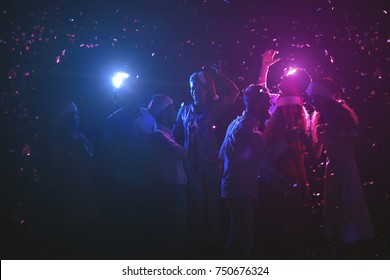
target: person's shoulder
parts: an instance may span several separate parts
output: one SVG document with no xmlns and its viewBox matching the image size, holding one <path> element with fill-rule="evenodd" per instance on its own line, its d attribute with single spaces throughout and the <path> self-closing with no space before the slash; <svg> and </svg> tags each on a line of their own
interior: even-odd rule
<svg viewBox="0 0 390 280">
<path fill-rule="evenodd" d="M 245 119 L 242 114 L 241 116 L 238 116 L 229 124 L 228 129 L 229 130 L 236 132 L 239 130 L 243 129 L 243 128 L 245 125 Z"/>
<path fill-rule="evenodd" d="M 150 135 L 150 138 L 152 142 L 156 143 L 160 142 L 164 142 L 169 141 L 170 137 L 163 131 L 159 129 L 154 129 Z"/>
<path fill-rule="evenodd" d="M 138 112 L 137 117 L 138 119 L 142 119 L 147 122 L 149 122 L 148 121 L 154 125 L 155 121 L 155 118 L 149 113 L 148 109 L 144 107 L 140 107 L 139 111 Z"/>
<path fill-rule="evenodd" d="M 146 117 L 150 116 L 151 117 L 150 113 L 149 113 L 148 109 L 142 106 L 141 107 L 140 105 L 138 114 L 141 116 Z"/>
</svg>

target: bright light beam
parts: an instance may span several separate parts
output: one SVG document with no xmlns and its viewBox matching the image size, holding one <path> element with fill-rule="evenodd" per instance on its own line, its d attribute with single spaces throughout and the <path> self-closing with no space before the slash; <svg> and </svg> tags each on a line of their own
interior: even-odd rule
<svg viewBox="0 0 390 280">
<path fill-rule="evenodd" d="M 298 69 L 296 68 L 290 68 L 285 75 L 285 76 L 289 76 L 292 75 L 297 72 Z"/>
<path fill-rule="evenodd" d="M 129 78 L 129 74 L 128 74 L 124 72 L 117 72 L 112 78 L 112 82 L 113 86 L 117 89 L 121 87 L 126 79 Z"/>
</svg>

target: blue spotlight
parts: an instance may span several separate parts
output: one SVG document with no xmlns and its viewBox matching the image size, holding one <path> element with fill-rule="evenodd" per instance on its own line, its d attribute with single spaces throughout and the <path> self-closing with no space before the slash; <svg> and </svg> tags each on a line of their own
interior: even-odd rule
<svg viewBox="0 0 390 280">
<path fill-rule="evenodd" d="M 124 84 L 125 80 L 129 78 L 131 76 L 127 73 L 123 72 L 117 72 L 112 78 L 112 82 L 113 86 L 117 89 L 121 87 Z"/>
</svg>

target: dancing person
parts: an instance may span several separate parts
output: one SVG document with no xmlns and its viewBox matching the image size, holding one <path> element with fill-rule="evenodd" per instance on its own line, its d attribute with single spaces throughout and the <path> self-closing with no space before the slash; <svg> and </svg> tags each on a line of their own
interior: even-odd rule
<svg viewBox="0 0 390 280">
<path fill-rule="evenodd" d="M 268 222 L 269 238 L 274 241 L 269 243 L 272 247 L 269 251 L 277 257 L 302 257 L 303 251 L 303 227 L 304 205 L 310 205 L 311 197 L 305 162 L 308 150 L 312 150 L 312 145 L 309 136 L 309 115 L 303 105 L 303 95 L 312 78 L 302 69 L 290 69 L 282 78 L 278 87 L 279 91 L 275 104 L 275 108 L 266 124 L 265 133 L 266 148 L 272 147 L 276 143 L 284 139 L 289 143 L 289 147 L 274 160 L 269 169 L 271 175 L 263 188 L 265 197 L 264 201 L 266 205 L 264 214 Z M 263 56 L 263 63 L 258 82 L 266 84 L 268 68 L 280 59 L 274 59 L 275 50 L 267 50 Z"/>
<path fill-rule="evenodd" d="M 354 252 L 359 240 L 368 240 L 374 237 L 371 220 L 357 166 L 354 148 L 359 147 L 368 147 L 368 138 L 359 126 L 358 118 L 355 112 L 339 98 L 341 94 L 332 78 L 326 77 L 312 82 L 307 89 L 309 99 L 316 111 L 312 119 L 312 128 L 313 138 L 317 151 L 317 158 L 321 156 L 322 150 L 326 150 L 326 167 L 324 180 L 325 184 L 324 219 L 324 236 L 338 241 L 339 257 L 355 258 Z"/>
<path fill-rule="evenodd" d="M 142 82 L 137 78 L 130 76 L 126 76 L 121 87 L 117 89 L 118 101 L 121 107 L 106 118 L 104 129 L 105 169 L 109 176 L 104 182 L 106 206 L 105 212 L 107 221 L 107 240 L 112 243 L 108 249 L 116 257 L 152 257 L 153 247 L 157 241 L 155 233 L 156 228 L 152 221 L 155 217 L 156 211 L 154 202 L 157 198 L 154 190 L 156 175 L 152 161 L 151 154 L 150 136 L 154 129 L 155 121 L 146 108 L 140 105 L 142 98 Z"/>
<path fill-rule="evenodd" d="M 215 123 L 223 112 L 232 106 L 238 96 L 239 91 L 235 84 L 224 74 L 220 67 L 213 67 L 214 71 L 203 70 L 192 74 L 189 79 L 190 91 L 193 102 L 190 104 L 182 106 L 177 114 L 176 123 L 173 129 L 175 137 L 180 144 L 187 147 L 190 140 L 189 136 L 186 132 L 188 128 L 195 132 L 193 143 L 188 151 L 188 156 L 185 161 L 185 167 L 188 179 L 189 201 L 189 209 L 190 241 L 195 255 L 198 253 L 203 254 L 205 249 L 218 244 L 221 238 L 221 222 L 220 211 L 221 203 L 219 195 L 219 187 L 222 169 L 222 165 L 218 155 L 219 147 L 215 133 Z M 215 84 L 216 78 L 226 87 L 226 95 L 217 95 Z"/>
<path fill-rule="evenodd" d="M 161 224 L 164 245 L 162 258 L 181 258 L 185 256 L 187 229 L 187 177 L 184 170 L 183 161 L 188 156 L 188 149 L 179 145 L 174 138 L 172 128 L 176 119 L 176 113 L 172 99 L 164 94 L 155 94 L 148 107 L 150 114 L 155 118 L 156 122 L 155 129 L 151 135 L 152 159 L 156 167 L 158 179 L 159 190 L 161 205 L 161 215 L 162 219 Z M 190 143 L 192 138 L 190 134 Z"/>
<path fill-rule="evenodd" d="M 224 160 L 224 169 L 221 184 L 221 195 L 224 199 L 229 212 L 230 222 L 230 228 L 229 235 L 226 247 L 226 257 L 230 259 L 250 259 L 252 256 L 252 249 L 254 241 L 254 223 L 255 205 L 258 198 L 258 178 L 266 156 L 263 135 L 259 127 L 269 116 L 270 97 L 266 88 L 259 85 L 250 85 L 244 92 L 243 99 L 245 106 L 245 110 L 243 114 L 236 119 L 232 121 L 228 128 L 219 154 L 220 158 Z"/>
</svg>

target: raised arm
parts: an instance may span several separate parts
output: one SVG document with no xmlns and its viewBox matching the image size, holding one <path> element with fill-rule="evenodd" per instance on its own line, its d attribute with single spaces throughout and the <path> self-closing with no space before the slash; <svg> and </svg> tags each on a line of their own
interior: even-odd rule
<svg viewBox="0 0 390 280">
<path fill-rule="evenodd" d="M 275 60 L 274 56 L 279 52 L 275 50 L 266 50 L 264 54 L 262 56 L 262 64 L 261 68 L 257 82 L 257 84 L 265 86 L 267 89 L 267 78 L 269 67 L 280 60 L 282 58 L 276 58 Z"/>
<path fill-rule="evenodd" d="M 211 67 L 217 74 L 218 79 L 223 83 L 227 90 L 226 94 L 224 96 L 224 101 L 230 103 L 230 105 L 234 103 L 238 96 L 240 91 L 233 81 L 227 77 L 223 71 L 222 70 L 221 63 L 220 61 L 218 65 L 214 64 Z"/>
<path fill-rule="evenodd" d="M 220 96 L 218 101 L 218 105 L 215 110 L 215 114 L 217 118 L 218 117 L 220 113 L 226 110 L 231 106 L 233 105 L 239 95 L 240 91 L 233 81 L 227 77 L 223 71 L 222 70 L 220 62 L 219 65 L 213 65 L 211 68 L 217 73 L 217 77 L 220 81 L 226 88 L 226 93 L 222 96 Z"/>
</svg>

